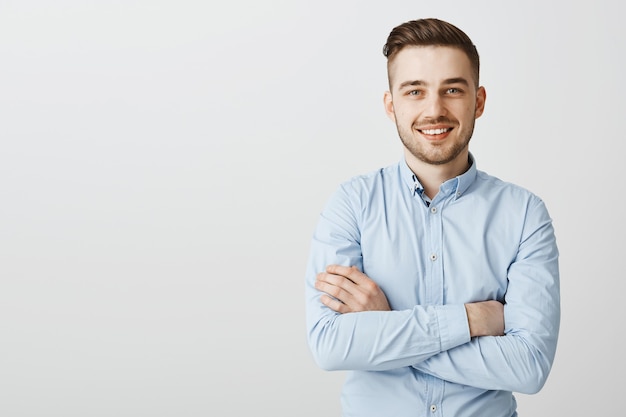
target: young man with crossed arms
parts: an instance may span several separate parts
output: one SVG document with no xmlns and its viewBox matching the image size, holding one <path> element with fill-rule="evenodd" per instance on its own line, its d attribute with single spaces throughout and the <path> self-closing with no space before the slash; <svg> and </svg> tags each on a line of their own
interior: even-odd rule
<svg viewBox="0 0 626 417">
<path fill-rule="evenodd" d="M 354 178 L 341 185 L 325 206 L 313 236 L 306 276 L 306 312 L 309 346 L 317 363 L 326 370 L 349 370 L 341 395 L 343 417 L 440 416 L 468 416 L 511 417 L 517 415 L 513 392 L 537 393 L 546 381 L 555 356 L 560 318 L 558 252 L 551 220 L 541 198 L 518 186 L 507 183 L 478 170 L 475 157 L 468 150 L 476 119 L 483 114 L 487 93 L 479 83 L 479 56 L 471 40 L 459 28 L 438 19 L 422 19 L 404 23 L 392 30 L 383 49 L 388 61 L 389 91 L 384 94 L 385 112 L 396 125 L 405 153 L 400 163 Z"/>
</svg>

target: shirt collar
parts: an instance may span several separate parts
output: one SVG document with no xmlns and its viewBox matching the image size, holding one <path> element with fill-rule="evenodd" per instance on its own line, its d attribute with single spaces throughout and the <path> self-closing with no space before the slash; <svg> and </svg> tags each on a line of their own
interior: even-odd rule
<svg viewBox="0 0 626 417">
<path fill-rule="evenodd" d="M 441 185 L 440 189 L 444 194 L 455 193 L 455 199 L 460 197 L 466 192 L 477 176 L 476 160 L 470 151 L 469 158 L 470 166 L 467 171 L 460 175 L 447 181 Z M 403 180 L 408 188 L 413 194 L 417 193 L 421 195 L 423 192 L 423 188 L 416 175 L 412 171 L 408 165 L 405 158 L 403 158 L 400 164 L 400 169 Z"/>
</svg>

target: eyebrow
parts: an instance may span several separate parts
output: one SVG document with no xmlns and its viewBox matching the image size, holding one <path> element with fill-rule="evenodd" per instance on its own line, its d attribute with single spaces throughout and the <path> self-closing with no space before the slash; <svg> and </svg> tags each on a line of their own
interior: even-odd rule
<svg viewBox="0 0 626 417">
<path fill-rule="evenodd" d="M 461 77 L 451 78 L 447 79 L 442 82 L 443 85 L 458 84 L 462 84 L 469 87 L 469 82 L 465 78 Z M 402 89 L 409 86 L 425 86 L 429 84 L 424 81 L 420 80 L 413 80 L 409 81 L 406 81 L 400 84 L 398 88 Z"/>
</svg>

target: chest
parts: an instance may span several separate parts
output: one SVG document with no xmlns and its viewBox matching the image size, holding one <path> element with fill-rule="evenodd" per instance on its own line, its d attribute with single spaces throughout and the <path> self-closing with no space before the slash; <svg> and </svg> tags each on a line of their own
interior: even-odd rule
<svg viewBox="0 0 626 417">
<path fill-rule="evenodd" d="M 393 309 L 410 308 L 415 305 L 433 305 L 461 303 L 491 299 L 503 300 L 507 287 L 507 272 L 517 253 L 520 232 L 515 213 L 505 212 L 489 206 L 488 202 L 482 205 L 469 201 L 465 203 L 433 205 L 426 207 L 412 203 L 363 217 L 361 244 L 364 272 L 379 284 L 387 296 Z"/>
</svg>

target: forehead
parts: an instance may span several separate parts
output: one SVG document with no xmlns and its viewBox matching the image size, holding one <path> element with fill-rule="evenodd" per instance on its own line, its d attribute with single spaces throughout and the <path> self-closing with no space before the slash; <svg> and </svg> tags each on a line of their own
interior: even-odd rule
<svg viewBox="0 0 626 417">
<path fill-rule="evenodd" d="M 388 63 L 388 72 L 390 83 L 394 89 L 403 82 L 419 80 L 427 84 L 437 85 L 443 81 L 454 78 L 465 78 L 470 82 L 474 81 L 471 64 L 465 52 L 458 48 L 447 46 L 411 46 L 401 49 Z"/>
</svg>

